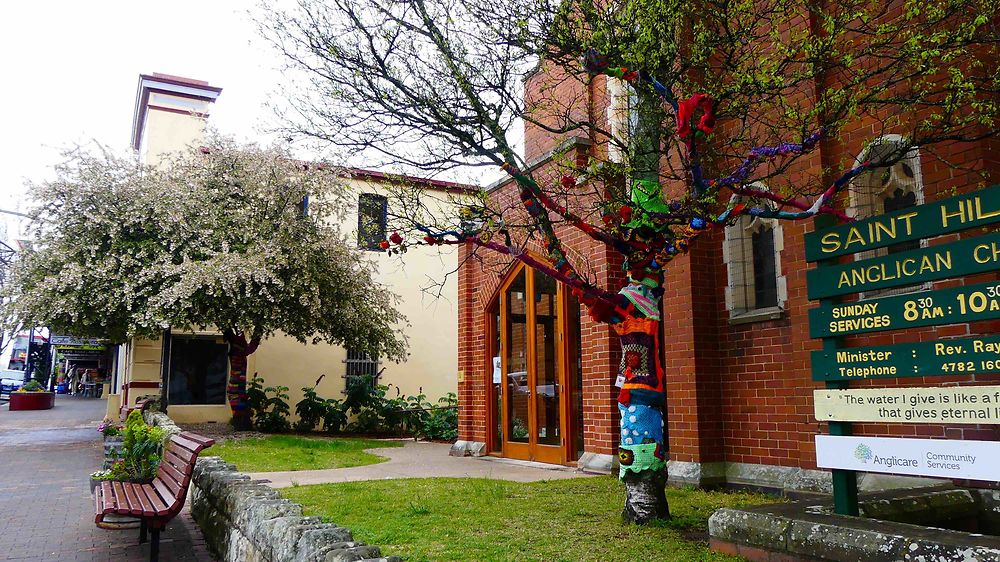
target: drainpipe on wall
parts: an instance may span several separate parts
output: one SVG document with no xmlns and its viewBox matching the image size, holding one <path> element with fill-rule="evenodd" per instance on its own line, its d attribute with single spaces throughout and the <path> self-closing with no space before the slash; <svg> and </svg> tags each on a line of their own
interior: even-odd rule
<svg viewBox="0 0 1000 562">
<path fill-rule="evenodd" d="M 164 328 L 161 338 L 162 339 L 161 356 L 161 371 L 160 394 L 159 407 L 161 412 L 167 414 L 168 402 L 169 366 L 170 351 L 171 333 L 170 328 Z"/>
</svg>

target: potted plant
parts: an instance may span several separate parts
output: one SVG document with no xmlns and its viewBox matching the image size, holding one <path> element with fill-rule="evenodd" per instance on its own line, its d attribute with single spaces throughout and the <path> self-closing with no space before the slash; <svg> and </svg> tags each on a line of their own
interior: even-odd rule
<svg viewBox="0 0 1000 562">
<path fill-rule="evenodd" d="M 128 415 L 124 428 L 118 429 L 109 429 L 113 424 L 101 428 L 102 434 L 106 431 L 121 432 L 121 446 L 110 449 L 111 460 L 109 468 L 91 474 L 91 487 L 92 493 L 101 480 L 107 480 L 138 483 L 150 483 L 155 476 L 161 459 L 162 445 L 166 435 L 161 428 L 148 426 L 143 419 L 141 412 L 135 410 Z"/>
<path fill-rule="evenodd" d="M 55 393 L 46 391 L 44 386 L 35 380 L 31 380 L 20 389 L 10 394 L 9 411 L 28 410 L 39 410 L 50 409 L 54 407 L 55 397 Z"/>
<path fill-rule="evenodd" d="M 124 426 L 120 425 L 109 419 L 105 418 L 98 426 L 97 430 L 101 433 L 104 439 L 104 455 L 105 459 L 103 469 L 109 469 L 115 458 L 117 458 L 118 450 L 122 447 Z"/>
</svg>

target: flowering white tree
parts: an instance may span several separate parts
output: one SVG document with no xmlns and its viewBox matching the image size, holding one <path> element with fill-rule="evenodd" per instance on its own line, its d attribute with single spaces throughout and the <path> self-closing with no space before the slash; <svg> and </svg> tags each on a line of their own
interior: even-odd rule
<svg viewBox="0 0 1000 562">
<path fill-rule="evenodd" d="M 395 297 L 374 280 L 371 263 L 340 228 L 348 202 L 348 191 L 334 169 L 295 161 L 282 147 L 241 146 L 221 138 L 211 143 L 212 148 L 156 169 L 108 154 L 71 153 L 54 180 L 35 187 L 34 227 L 38 234 L 35 248 L 24 253 L 4 293 L 11 300 L 4 315 L 8 324 L 45 325 L 60 333 L 103 337 L 118 343 L 131 337 L 156 336 L 164 329 L 218 328 L 230 346 L 229 398 L 237 427 L 247 427 L 246 362 L 262 340 L 280 331 L 303 342 L 340 344 L 391 359 L 401 359 L 406 345 L 399 329 L 403 317 L 393 308 Z"/>
</svg>

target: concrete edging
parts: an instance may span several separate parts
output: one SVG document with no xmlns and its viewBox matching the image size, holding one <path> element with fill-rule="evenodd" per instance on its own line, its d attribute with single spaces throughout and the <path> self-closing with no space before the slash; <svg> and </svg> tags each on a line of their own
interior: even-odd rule
<svg viewBox="0 0 1000 562">
<path fill-rule="evenodd" d="M 710 546 L 715 551 L 741 556 L 752 561 L 782 561 L 877 562 L 916 561 L 955 562 L 1000 560 L 1000 540 L 996 537 L 881 519 L 841 516 L 830 513 L 828 506 L 817 506 L 808 500 L 786 504 L 753 507 L 740 509 L 726 508 L 717 510 L 709 519 Z M 956 512 L 967 509 L 976 502 L 969 494 L 957 489 L 929 493 L 923 507 L 939 516 L 951 509 Z M 913 510 L 919 499 L 903 493 L 891 494 L 891 499 L 864 502 L 863 510 L 877 512 L 884 516 L 894 509 L 903 515 Z M 890 509 L 888 502 L 897 504 Z"/>
</svg>

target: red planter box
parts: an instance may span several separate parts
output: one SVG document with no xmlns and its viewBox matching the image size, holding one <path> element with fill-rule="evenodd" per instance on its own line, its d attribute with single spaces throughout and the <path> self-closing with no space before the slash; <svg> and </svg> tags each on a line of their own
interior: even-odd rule
<svg viewBox="0 0 1000 562">
<path fill-rule="evenodd" d="M 55 393 L 49 392 L 10 392 L 9 411 L 24 410 L 39 410 L 50 409 L 54 407 L 55 397 Z"/>
</svg>

